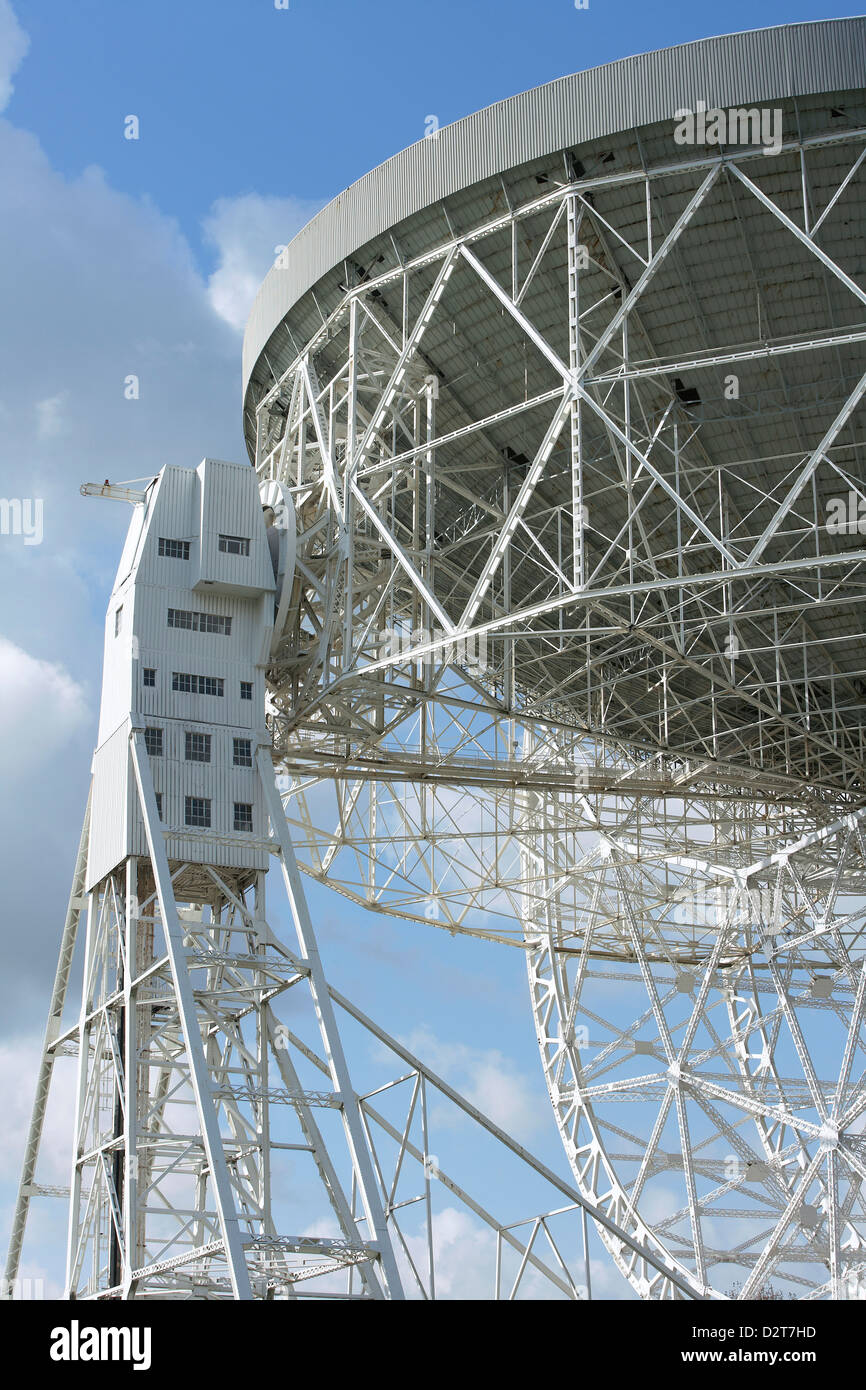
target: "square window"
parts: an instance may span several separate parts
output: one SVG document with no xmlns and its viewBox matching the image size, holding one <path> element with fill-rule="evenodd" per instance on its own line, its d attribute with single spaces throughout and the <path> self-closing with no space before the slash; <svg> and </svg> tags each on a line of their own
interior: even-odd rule
<svg viewBox="0 0 866 1390">
<path fill-rule="evenodd" d="M 252 700 L 253 694 L 253 683 L 246 681 L 240 681 L 240 698 L 243 700 Z"/>
<path fill-rule="evenodd" d="M 185 801 L 185 825 L 203 828 L 211 828 L 211 803 L 209 799 L 191 796 L 186 796 Z"/>
<path fill-rule="evenodd" d="M 243 767 L 252 767 L 252 747 L 250 739 L 242 738 L 233 738 L 233 765 Z"/>
<path fill-rule="evenodd" d="M 252 804 L 246 803 L 234 803 L 234 827 L 235 831 L 252 832 L 253 829 Z"/>
<path fill-rule="evenodd" d="M 159 757 L 163 756 L 163 728 L 149 726 L 145 728 L 145 744 L 147 753 L 153 757 Z"/>
<path fill-rule="evenodd" d="M 219 537 L 218 547 L 220 552 L 244 556 L 248 556 L 250 544 L 249 538 L 237 536 L 220 534 Z"/>
<path fill-rule="evenodd" d="M 143 683 L 144 687 L 155 687 L 156 683 L 156 668 L 143 668 Z"/>
<path fill-rule="evenodd" d="M 185 759 L 189 760 L 210 763 L 211 759 L 211 735 L 202 733 L 186 732 L 185 737 Z"/>
</svg>

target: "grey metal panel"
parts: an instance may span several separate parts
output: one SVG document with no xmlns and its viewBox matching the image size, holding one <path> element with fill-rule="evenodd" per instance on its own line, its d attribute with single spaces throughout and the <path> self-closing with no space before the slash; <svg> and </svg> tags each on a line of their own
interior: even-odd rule
<svg viewBox="0 0 866 1390">
<path fill-rule="evenodd" d="M 86 885 L 88 891 L 130 853 L 132 793 L 129 764 L 129 738 L 128 723 L 124 723 L 99 747 L 94 756 L 93 810 L 89 846 Z"/>
<path fill-rule="evenodd" d="M 201 571 L 192 587 L 198 590 L 207 584 L 212 592 L 231 590 L 249 597 L 273 590 L 273 578 L 257 485 L 245 466 L 206 458 L 196 471 L 201 476 Z M 238 555 L 221 552 L 217 546 L 220 532 L 243 537 L 247 541 L 248 555 Z"/>
<path fill-rule="evenodd" d="M 320 212 L 290 243 L 287 268 L 271 269 L 253 305 L 244 338 L 243 367 L 244 396 L 259 357 L 286 313 L 321 276 L 381 232 L 453 193 L 519 165 L 606 135 L 671 119 L 678 106 L 694 107 L 700 97 L 712 105 L 728 107 L 861 87 L 866 79 L 866 19 L 860 17 L 784 26 L 709 39 L 634 57 L 564 78 L 500 102 L 439 131 L 439 140 L 421 140 L 363 177 Z"/>
</svg>

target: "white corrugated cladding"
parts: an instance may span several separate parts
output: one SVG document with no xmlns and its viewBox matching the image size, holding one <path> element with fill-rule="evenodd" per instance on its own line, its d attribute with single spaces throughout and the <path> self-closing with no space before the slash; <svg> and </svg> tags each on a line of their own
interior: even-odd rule
<svg viewBox="0 0 866 1390">
<path fill-rule="evenodd" d="M 145 727 L 151 746 L 149 761 L 161 808 L 169 858 L 239 868 L 267 868 L 267 851 L 254 844 L 266 834 L 265 816 L 254 768 L 242 765 L 248 752 L 254 765 L 256 741 L 264 737 L 264 676 L 261 664 L 268 649 L 273 615 L 273 577 L 256 478 L 250 467 L 206 459 L 196 470 L 166 467 L 135 512 L 107 613 L 100 741 L 94 760 L 94 812 L 88 871 L 90 887 L 130 854 L 148 853 L 128 748 L 131 727 Z M 209 826 L 187 826 L 187 797 L 206 803 Z M 187 734 L 207 736 L 209 762 L 187 757 Z M 252 807 L 251 830 L 235 827 L 235 807 Z M 202 618 L 186 619 L 186 614 L 216 616 L 228 630 L 206 631 Z M 220 535 L 243 540 L 236 553 L 220 549 Z M 252 698 L 242 698 L 242 683 L 252 688 Z"/>
<path fill-rule="evenodd" d="M 273 589 L 273 571 L 267 546 L 261 520 L 261 506 L 257 490 L 248 488 L 247 466 L 206 460 L 197 471 L 201 476 L 201 560 L 195 588 L 232 592 L 247 595 Z M 227 552 L 220 549 L 220 536 L 245 544 L 248 554 Z"/>
</svg>

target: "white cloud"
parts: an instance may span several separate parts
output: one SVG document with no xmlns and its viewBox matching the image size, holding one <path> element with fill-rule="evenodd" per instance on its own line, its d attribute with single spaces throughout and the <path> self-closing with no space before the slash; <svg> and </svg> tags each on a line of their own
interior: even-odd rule
<svg viewBox="0 0 866 1390">
<path fill-rule="evenodd" d="M 4 1110 L 0 1139 L 0 1248 L 5 1248 L 11 1228 L 19 1177 L 31 1116 L 41 1052 L 41 1039 L 32 1035 L 15 1037 L 0 1044 L 0 1098 Z M 64 1246 L 68 1204 L 55 1196 L 40 1196 L 32 1199 L 17 1288 L 12 1296 L 22 1299 L 55 1299 L 63 1297 Z M 76 1088 L 73 1081 L 75 1060 L 63 1058 L 55 1064 L 55 1075 L 45 1116 L 36 1174 L 38 1182 L 51 1186 L 69 1187 Z"/>
<path fill-rule="evenodd" d="M 64 433 L 67 427 L 63 412 L 68 398 L 68 392 L 62 391 L 54 395 L 36 403 L 37 425 L 38 436 L 43 439 L 53 438 Z"/>
<path fill-rule="evenodd" d="M 204 226 L 205 237 L 218 253 L 219 262 L 207 285 L 211 303 L 219 316 L 237 330 L 244 328 L 255 296 L 265 275 L 277 258 L 278 252 L 323 205 L 317 201 L 246 194 L 240 197 L 217 199 Z"/>
<path fill-rule="evenodd" d="M 82 726 L 89 715 L 84 690 L 62 665 L 34 657 L 0 635 L 0 726 L 5 734 L 0 746 L 0 775 L 9 780 L 31 775 L 53 757 Z"/>
<path fill-rule="evenodd" d="M 489 1118 L 512 1135 L 526 1138 L 541 1126 L 549 1124 L 549 1114 L 543 1089 L 519 1072 L 512 1061 L 496 1048 L 484 1049 L 461 1043 L 446 1043 L 439 1040 L 428 1027 L 422 1026 L 402 1040 L 408 1049 L 420 1057 Z"/>
<path fill-rule="evenodd" d="M 151 476 L 166 463 L 195 466 L 204 455 L 243 461 L 237 336 L 216 314 L 186 238 L 150 201 L 118 193 L 96 167 L 69 178 L 55 171 L 36 137 L 0 119 L 0 274 L 3 321 L 0 348 L 0 498 L 43 500 L 43 543 L 26 546 L 23 535 L 0 535 L 0 716 L 3 722 L 0 775 L 13 792 L 0 800 L 0 863 L 7 920 L 16 924 L 6 935 L 0 979 L 0 1011 L 6 1032 L 42 1014 L 50 986 L 86 797 L 100 688 L 104 614 L 130 515 L 128 506 L 79 496 L 82 481 Z M 124 399 L 124 377 L 132 372 L 141 378 L 140 400 Z"/>
<path fill-rule="evenodd" d="M 493 1300 L 495 1293 L 497 1235 L 494 1230 L 463 1209 L 449 1206 L 433 1214 L 433 1249 L 437 1299 L 462 1300 Z M 522 1254 L 504 1242 L 500 1257 L 501 1297 L 508 1297 L 513 1291 L 517 1299 L 553 1301 L 566 1299 L 569 1295 L 529 1261 L 520 1274 Z M 426 1233 L 407 1234 L 406 1241 L 415 1264 L 426 1284 L 428 1263 Z M 532 1252 L 561 1279 L 562 1273 L 546 1239 L 536 1238 Z M 401 1249 L 398 1258 L 405 1289 L 410 1297 L 419 1296 L 418 1287 Z M 570 1276 L 579 1289 L 582 1283 L 582 1266 L 567 1247 L 559 1251 L 570 1264 Z M 531 1238 L 532 1224 L 528 1223 L 515 1231 L 515 1237 L 523 1246 Z M 622 1282 L 618 1275 L 619 1286 L 610 1285 L 612 1292 L 603 1296 L 623 1297 Z M 593 1261 L 592 1274 L 595 1282 L 596 1269 Z"/>
<path fill-rule="evenodd" d="M 495 1287 L 496 1237 L 492 1229 L 463 1209 L 449 1206 L 433 1214 L 433 1252 L 437 1299 L 489 1300 L 493 1298 Z M 401 1221 L 401 1228 L 415 1266 L 426 1288 L 428 1283 L 428 1250 L 426 1229 L 412 1231 Z M 422 1295 L 408 1259 L 400 1241 L 394 1236 L 393 1247 L 404 1293 L 409 1300 L 421 1299 Z M 558 1291 L 536 1271 L 530 1269 L 520 1284 L 523 1296 L 557 1297 Z M 303 1232 L 304 1236 L 333 1238 L 337 1232 L 334 1219 L 325 1217 L 309 1223 Z M 345 1288 L 345 1274 L 340 1273 L 318 1279 L 313 1286 L 317 1291 L 338 1294 Z"/>
<path fill-rule="evenodd" d="M 13 88 L 12 80 L 20 66 L 30 46 L 29 38 L 18 22 L 9 0 L 0 0 L 0 111 L 4 110 L 12 96 Z"/>
<path fill-rule="evenodd" d="M 493 1298 L 495 1287 L 496 1239 L 494 1232 L 464 1210 L 448 1206 L 433 1215 L 433 1249 L 437 1299 L 457 1299 L 488 1300 Z M 428 1260 L 426 1234 L 407 1236 L 407 1242 L 414 1262 L 426 1284 Z M 404 1255 L 400 1260 L 404 1288 L 414 1296 L 418 1288 Z"/>
<path fill-rule="evenodd" d="M 6 1178 L 20 1171 L 31 1116 L 42 1042 L 30 1036 L 0 1043 L 0 1094 L 3 1106 L 3 1124 L 0 1128 L 0 1172 Z M 71 1161 L 75 1092 L 75 1086 L 60 1084 L 62 1070 L 66 1068 L 64 1078 L 68 1078 L 75 1063 L 63 1059 L 56 1064 L 57 1071 L 45 1120 L 37 1173 L 38 1180 L 50 1184 L 68 1185 Z"/>
</svg>

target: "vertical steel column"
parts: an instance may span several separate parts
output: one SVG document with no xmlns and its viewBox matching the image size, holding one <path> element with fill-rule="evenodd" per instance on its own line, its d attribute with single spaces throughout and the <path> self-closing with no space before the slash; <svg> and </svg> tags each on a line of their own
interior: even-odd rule
<svg viewBox="0 0 866 1390">
<path fill-rule="evenodd" d="M 82 1167 L 80 1161 L 88 1075 L 90 1034 L 91 1024 L 88 1017 L 92 1010 L 93 993 L 92 986 L 95 941 L 101 909 L 100 888 L 95 888 L 88 895 L 88 917 L 80 1015 L 78 1030 L 79 1059 L 73 1139 L 73 1148 L 67 1247 L 66 1299 L 73 1295 L 79 1265 L 81 1185 Z"/>
<path fill-rule="evenodd" d="M 344 578 L 343 651 L 341 664 L 344 672 L 351 665 L 354 598 L 354 497 L 352 489 L 355 474 L 358 439 L 358 364 L 359 308 L 357 297 L 353 297 L 350 306 L 348 382 L 347 387 L 347 423 L 346 456 L 343 501 L 343 514 L 342 557 L 345 569 Z"/>
<path fill-rule="evenodd" d="M 573 547 L 572 580 L 575 588 L 581 588 L 585 582 L 582 441 L 582 406 L 578 396 L 571 402 L 570 415 L 571 458 L 572 468 L 572 543 Z M 580 310 L 579 275 L 580 263 L 579 233 L 582 214 L 576 194 L 570 194 L 567 199 L 568 296 L 569 367 L 575 382 L 580 374 L 579 316 Z"/>
<path fill-rule="evenodd" d="M 219 1218 L 226 1260 L 235 1298 L 249 1300 L 252 1294 L 238 1218 L 219 1127 L 217 1110 L 205 1057 L 193 990 L 186 966 L 183 930 L 180 925 L 157 808 L 149 762 L 144 744 L 144 730 L 132 730 L 130 748 L 144 822 L 176 997 L 189 1063 L 190 1080 L 195 1097 L 198 1116 Z"/>
<path fill-rule="evenodd" d="M 403 1291 L 360 1115 L 335 1017 L 332 1000 L 325 977 L 284 811 L 277 789 L 268 747 L 260 746 L 257 751 L 257 766 L 274 835 L 279 843 L 281 864 L 286 890 L 304 961 L 309 970 L 309 982 L 332 1081 L 341 1101 L 341 1110 L 347 1141 L 358 1180 L 370 1236 L 378 1247 L 385 1281 L 390 1299 L 403 1298 Z"/>
</svg>

